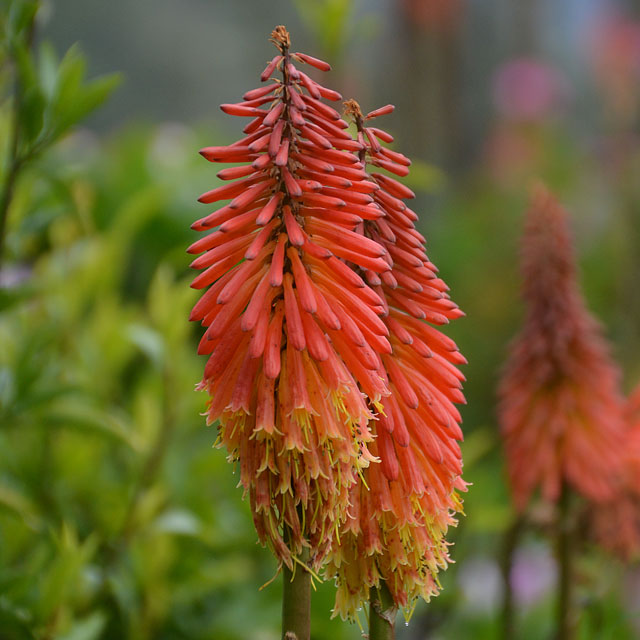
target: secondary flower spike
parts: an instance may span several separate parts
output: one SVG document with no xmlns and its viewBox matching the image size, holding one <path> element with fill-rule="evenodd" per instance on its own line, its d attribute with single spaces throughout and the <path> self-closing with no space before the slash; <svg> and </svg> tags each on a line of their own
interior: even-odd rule
<svg viewBox="0 0 640 640">
<path fill-rule="evenodd" d="M 364 240 L 350 230 L 355 219 L 375 219 L 383 215 L 367 194 L 375 189 L 353 151 L 360 148 L 345 131 L 348 125 L 322 99 L 339 100 L 341 95 L 320 85 L 296 65 L 304 64 L 326 71 L 330 66 L 314 57 L 290 52 L 289 35 L 284 27 L 277 27 L 271 35 L 278 52 L 260 76 L 265 85 L 247 92 L 242 103 L 221 105 L 224 113 L 252 118 L 244 129 L 245 137 L 230 146 L 205 148 L 200 153 L 210 161 L 237 165 L 220 170 L 218 178 L 232 181 L 200 196 L 201 203 L 228 202 L 192 225 L 198 232 L 216 229 L 193 244 L 188 251 L 200 255 L 191 265 L 202 270 L 191 286 L 207 290 L 190 314 L 206 328 L 198 352 L 209 356 L 199 388 L 209 392 L 208 423 L 218 422 L 219 444 L 227 448 L 230 460 L 239 460 L 241 483 L 248 494 L 258 535 L 289 568 L 304 546 L 311 548 L 311 563 L 318 567 L 326 553 L 332 531 L 346 518 L 350 489 L 374 457 L 370 451 L 372 410 L 389 391 L 377 372 L 380 351 L 390 349 L 382 300 L 344 261 L 381 274 L 390 269 L 385 248 L 373 239 Z"/>
<path fill-rule="evenodd" d="M 526 308 L 524 326 L 512 345 L 499 389 L 500 399 L 499 415 L 506 453 L 510 483 L 516 507 L 523 510 L 534 491 L 539 489 L 544 499 L 554 502 L 559 498 L 563 483 L 591 500 L 600 501 L 611 497 L 615 491 L 625 443 L 625 431 L 618 385 L 619 372 L 611 360 L 599 326 L 587 311 L 578 287 L 566 212 L 546 188 L 539 186 L 535 189 L 526 219 L 522 248 L 523 294 Z"/>
<path fill-rule="evenodd" d="M 355 100 L 345 104 L 357 126 L 358 160 L 369 169 L 369 178 L 377 187 L 371 196 L 384 215 L 374 220 L 360 220 L 354 230 L 367 240 L 386 247 L 389 270 L 380 274 L 364 269 L 361 273 L 385 303 L 384 321 L 389 330 L 391 349 L 381 351 L 379 375 L 386 380 L 392 393 L 381 400 L 378 416 L 368 425 L 377 438 L 368 447 L 381 461 L 362 472 L 364 482 L 352 488 L 350 516 L 333 546 L 328 571 L 337 578 L 336 614 L 354 619 L 357 609 L 369 600 L 370 590 L 385 582 L 396 604 L 409 612 L 418 596 L 427 600 L 439 592 L 438 570 L 447 566 L 449 560 L 445 535 L 449 525 L 455 524 L 455 514 L 461 511 L 461 501 L 457 491 L 467 489 L 462 477 L 460 414 L 454 404 L 464 402 L 461 386 L 464 379 L 456 365 L 466 363 L 453 341 L 431 325 L 441 325 L 463 314 L 447 295 L 448 289 L 425 254 L 424 239 L 415 228 L 416 215 L 402 200 L 415 197 L 411 190 L 392 177 L 378 172 L 378 167 L 399 176 L 407 176 L 410 160 L 380 143 L 394 141 L 388 133 L 369 125 L 373 118 L 390 113 L 394 109 L 390 104 L 363 116 Z"/>
<path fill-rule="evenodd" d="M 626 561 L 640 557 L 640 385 L 638 385 L 628 398 L 625 407 L 626 430 L 625 443 L 625 456 L 620 489 L 611 500 L 595 505 L 590 505 L 589 512 L 595 537 L 602 547 L 620 556 Z"/>
</svg>

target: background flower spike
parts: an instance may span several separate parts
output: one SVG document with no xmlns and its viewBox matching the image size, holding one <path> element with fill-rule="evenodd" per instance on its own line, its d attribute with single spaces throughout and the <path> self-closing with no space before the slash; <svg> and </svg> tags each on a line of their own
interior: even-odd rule
<svg viewBox="0 0 640 640">
<path fill-rule="evenodd" d="M 610 357 L 599 326 L 587 310 L 578 286 L 567 214 L 554 197 L 543 185 L 537 185 L 533 191 L 523 235 L 521 260 L 525 317 L 521 331 L 512 344 L 501 382 L 499 415 L 506 454 L 510 486 L 516 507 L 523 510 L 536 490 L 547 501 L 558 502 L 565 484 L 575 492 L 595 501 L 610 499 L 617 489 L 625 444 L 625 433 L 619 385 L 619 372 Z"/>
</svg>

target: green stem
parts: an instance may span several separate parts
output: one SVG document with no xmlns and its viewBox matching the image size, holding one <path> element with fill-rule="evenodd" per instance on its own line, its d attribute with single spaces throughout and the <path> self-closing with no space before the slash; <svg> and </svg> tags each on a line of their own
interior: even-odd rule
<svg viewBox="0 0 640 640">
<path fill-rule="evenodd" d="M 311 575 L 302 564 L 295 564 L 293 572 L 285 566 L 283 570 L 282 630 L 282 640 L 310 640 L 311 602 Z M 308 552 L 303 551 L 300 558 L 303 564 L 307 561 Z"/>
<path fill-rule="evenodd" d="M 397 607 L 385 582 L 381 580 L 379 588 L 371 588 L 370 593 L 369 622 L 369 640 L 395 640 L 395 622 L 397 611 Z"/>
<path fill-rule="evenodd" d="M 23 88 L 20 79 L 17 63 L 13 58 L 13 98 L 12 121 L 10 126 L 8 148 L 8 156 L 5 163 L 6 169 L 0 188 L 0 268 L 2 263 L 6 233 L 8 215 L 13 198 L 16 183 L 20 172 L 29 158 L 19 155 L 20 135 L 20 124 Z M 34 41 L 35 21 L 35 12 L 25 32 L 25 42 L 30 50 Z M 9 57 L 14 58 L 12 49 L 10 49 Z"/>
<path fill-rule="evenodd" d="M 12 202 L 17 178 L 21 167 L 21 163 L 18 157 L 19 133 L 19 124 L 21 103 L 19 96 L 18 80 L 16 78 L 16 92 L 14 96 L 14 102 L 13 115 L 10 132 L 9 149 L 8 151 L 9 155 L 6 163 L 7 169 L 2 184 L 0 192 L 0 266 L 2 261 L 9 210 Z"/>
<path fill-rule="evenodd" d="M 573 529 L 570 511 L 570 491 L 565 482 L 563 486 L 558 506 L 557 534 L 556 545 L 556 555 L 558 570 L 557 613 L 557 621 L 556 640 L 573 640 L 576 636 L 576 627 L 577 619 L 574 607 L 574 554 L 575 540 L 573 540 Z"/>
<path fill-rule="evenodd" d="M 524 523 L 524 516 L 518 514 L 508 529 L 505 535 L 503 545 L 502 569 L 503 585 L 502 628 L 502 636 L 503 640 L 515 640 L 516 636 L 515 631 L 515 615 L 511 577 L 514 554 L 520 538 Z"/>
<path fill-rule="evenodd" d="M 120 531 L 121 541 L 128 542 L 135 530 L 135 521 L 140 500 L 144 493 L 153 483 L 161 470 L 176 424 L 175 407 L 172 397 L 172 391 L 175 387 L 173 378 L 167 366 L 163 372 L 163 418 L 154 442 L 144 462 L 135 487 L 128 504 L 122 523 Z"/>
</svg>

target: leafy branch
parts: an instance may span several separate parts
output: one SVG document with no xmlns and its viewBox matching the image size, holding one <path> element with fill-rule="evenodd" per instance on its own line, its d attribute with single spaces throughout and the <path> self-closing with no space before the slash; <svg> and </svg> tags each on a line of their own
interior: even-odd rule
<svg viewBox="0 0 640 640">
<path fill-rule="evenodd" d="M 10 80 L 3 89 L 0 103 L 10 105 L 11 115 L 0 184 L 0 266 L 2 262 L 6 239 L 9 214 L 19 177 L 31 163 L 54 144 L 75 125 L 81 121 L 107 98 L 120 81 L 119 74 L 111 74 L 86 82 L 86 60 L 76 46 L 71 47 L 59 62 L 52 48 L 46 41 L 40 45 L 36 54 L 34 43 L 39 4 L 38 0 L 12 0 L 6 13 L 0 17 L 0 59 L 3 67 L 9 70 Z"/>
</svg>

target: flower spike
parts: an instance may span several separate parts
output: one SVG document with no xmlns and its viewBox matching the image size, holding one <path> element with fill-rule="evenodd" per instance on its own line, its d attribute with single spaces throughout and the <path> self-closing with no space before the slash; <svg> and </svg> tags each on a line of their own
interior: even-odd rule
<svg viewBox="0 0 640 640">
<path fill-rule="evenodd" d="M 621 399 L 618 389 L 619 371 L 611 360 L 599 327 L 586 308 L 576 281 L 576 272 L 566 213 L 548 190 L 540 185 L 535 188 L 526 220 L 522 246 L 523 295 L 526 306 L 525 324 L 512 345 L 501 383 L 499 416 L 506 452 L 511 489 L 516 507 L 523 511 L 534 492 L 539 489 L 544 499 L 555 503 L 559 498 L 564 484 L 593 501 L 607 500 L 615 494 L 623 454 L 624 430 Z"/>
<path fill-rule="evenodd" d="M 384 309 L 382 320 L 389 334 L 390 349 L 380 351 L 378 374 L 386 380 L 392 394 L 380 399 L 378 414 L 368 426 L 377 438 L 368 446 L 381 461 L 363 470 L 363 483 L 351 489 L 352 508 L 331 553 L 328 573 L 337 579 L 336 614 L 354 619 L 357 610 L 384 581 L 396 606 L 404 607 L 408 616 L 417 598 L 428 599 L 440 591 L 437 573 L 450 562 L 445 537 L 448 526 L 455 524 L 455 514 L 462 511 L 458 492 L 467 489 L 461 477 L 462 465 L 459 445 L 461 417 L 454 404 L 465 401 L 460 389 L 464 378 L 455 365 L 466 362 L 451 339 L 427 323 L 442 324 L 463 314 L 449 298 L 445 283 L 436 277 L 435 268 L 425 255 L 423 238 L 414 227 L 415 216 L 402 201 L 415 195 L 398 181 L 376 171 L 385 164 L 408 167 L 409 159 L 380 145 L 392 137 L 378 129 L 369 129 L 367 120 L 392 112 L 391 104 L 363 116 L 358 104 L 352 100 L 345 103 L 346 112 L 357 126 L 358 160 L 366 173 L 366 182 L 374 186 L 367 194 L 382 214 L 376 218 L 363 218 L 356 227 L 361 247 L 371 243 L 384 247 L 389 270 L 380 272 L 363 265 L 353 267 L 378 295 Z"/>
<path fill-rule="evenodd" d="M 589 510 L 591 527 L 594 538 L 602 547 L 627 561 L 640 557 L 640 385 L 638 385 L 627 399 L 625 406 L 626 436 L 625 456 L 620 489 L 612 498 L 603 503 L 591 504 Z"/>
<path fill-rule="evenodd" d="M 375 458 L 369 425 L 373 407 L 390 392 L 384 379 L 376 374 L 382 354 L 390 349 L 388 329 L 380 317 L 385 311 L 378 294 L 352 273 L 345 261 L 381 275 L 390 268 L 387 249 L 376 241 L 356 242 L 351 236 L 360 219 L 381 216 L 378 204 L 361 196 L 376 189 L 350 150 L 344 150 L 344 120 L 322 100 L 340 95 L 320 85 L 297 68 L 296 63 L 329 68 L 313 57 L 289 53 L 290 39 L 285 27 L 276 27 L 271 37 L 278 50 L 260 77 L 268 85 L 245 92 L 243 102 L 221 106 L 229 115 L 252 118 L 242 139 L 226 147 L 207 147 L 200 152 L 210 162 L 239 163 L 217 173 L 226 183 L 200 196 L 201 203 L 227 202 L 192 225 L 196 231 L 212 231 L 189 247 L 189 253 L 200 254 L 191 265 L 202 270 L 191 286 L 206 290 L 190 316 L 205 328 L 198 352 L 209 356 L 199 388 L 210 394 L 206 421 L 218 424 L 218 444 L 225 447 L 231 460 L 239 460 L 242 485 L 249 496 L 258 536 L 289 569 L 305 546 L 311 549 L 310 564 L 319 566 L 327 552 L 332 532 L 347 518 L 350 490 L 357 484 L 358 476 Z"/>
</svg>

